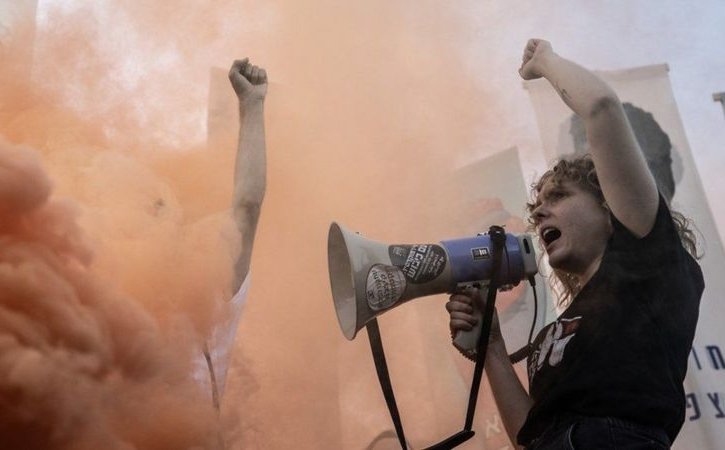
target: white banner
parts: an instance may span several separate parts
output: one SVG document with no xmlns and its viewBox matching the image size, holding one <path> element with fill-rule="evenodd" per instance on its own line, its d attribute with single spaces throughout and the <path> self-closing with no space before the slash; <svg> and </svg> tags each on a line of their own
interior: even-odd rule
<svg viewBox="0 0 725 450">
<path fill-rule="evenodd" d="M 433 444 L 461 430 L 464 426 L 474 364 L 462 356 L 452 345 L 448 333 L 448 315 L 444 307 L 446 296 L 416 299 L 378 317 L 392 383 L 406 436 L 411 448 L 422 448 Z M 458 169 L 439 184 L 439 197 L 431 201 L 429 220 L 423 219 L 415 225 L 440 240 L 470 236 L 487 231 L 491 225 L 502 225 L 510 233 L 518 234 L 526 231 L 525 217 L 526 189 L 517 150 L 511 148 Z M 338 356 L 339 388 L 343 447 L 370 450 L 400 448 L 375 372 L 365 330 L 361 330 L 355 340 L 340 346 Z M 515 289 L 497 294 L 496 305 L 509 352 L 513 352 L 526 343 L 535 313 L 533 290 L 523 281 Z M 488 383 L 484 377 L 479 394 L 473 427 L 476 435 L 461 448 L 512 449 L 495 405 Z M 536 276 L 539 305 L 536 315 L 537 330 L 555 317 L 553 307 L 547 303 L 546 281 Z M 519 377 L 526 385 L 526 368 L 523 362 L 516 366 Z"/>
<path fill-rule="evenodd" d="M 458 170 L 453 181 L 455 191 L 452 196 L 461 202 L 455 208 L 460 216 L 453 222 L 462 224 L 461 235 L 486 232 L 491 225 L 503 225 L 508 233 L 519 234 L 527 231 L 526 214 L 526 203 L 529 198 L 528 188 L 530 181 L 524 179 L 517 149 L 514 147 L 472 163 Z M 507 350 L 512 353 L 527 344 L 532 324 L 536 315 L 534 338 L 542 326 L 556 319 L 556 312 L 549 293 L 547 280 L 540 274 L 535 277 L 538 301 L 536 306 L 532 287 L 525 281 L 510 291 L 497 293 L 496 307 Z M 485 378 L 485 367 L 484 378 L 478 400 L 474 428 L 478 442 L 483 443 L 470 447 L 494 450 L 513 449 L 502 423 L 489 385 Z M 470 388 L 473 365 L 462 359 L 460 355 L 455 356 L 466 394 Z M 525 360 L 514 365 L 516 373 L 524 386 L 528 386 Z M 540 255 L 540 248 L 536 244 L 536 253 Z"/>
</svg>

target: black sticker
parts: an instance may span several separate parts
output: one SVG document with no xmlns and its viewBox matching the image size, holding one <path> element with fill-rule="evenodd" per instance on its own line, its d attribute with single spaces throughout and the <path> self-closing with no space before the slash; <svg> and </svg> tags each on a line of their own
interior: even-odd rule
<svg viewBox="0 0 725 450">
<path fill-rule="evenodd" d="M 444 270 L 446 263 L 446 256 L 445 251 L 441 246 L 430 244 L 420 244 L 418 245 L 393 245 L 389 247 L 389 255 L 392 263 L 401 269 L 406 279 L 413 284 L 420 284 L 428 282 L 438 277 Z"/>
<path fill-rule="evenodd" d="M 485 247 L 478 247 L 480 248 L 475 248 L 471 249 L 472 255 L 474 260 L 476 260 L 489 259 L 490 257 L 489 248 Z"/>
</svg>

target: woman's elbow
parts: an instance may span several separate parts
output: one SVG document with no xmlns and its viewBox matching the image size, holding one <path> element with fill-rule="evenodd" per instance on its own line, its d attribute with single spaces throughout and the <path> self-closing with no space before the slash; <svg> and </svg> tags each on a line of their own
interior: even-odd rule
<svg viewBox="0 0 725 450">
<path fill-rule="evenodd" d="M 595 119 L 607 116 L 621 112 L 624 113 L 623 108 L 620 100 L 614 92 L 609 93 L 598 96 L 593 100 L 587 114 L 589 119 Z"/>
</svg>

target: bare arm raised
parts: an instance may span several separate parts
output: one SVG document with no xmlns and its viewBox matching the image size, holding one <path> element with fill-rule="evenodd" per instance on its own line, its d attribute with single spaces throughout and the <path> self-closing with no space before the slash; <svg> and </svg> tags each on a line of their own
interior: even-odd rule
<svg viewBox="0 0 725 450">
<path fill-rule="evenodd" d="M 656 184 L 628 121 L 621 103 L 615 92 L 601 79 L 588 70 L 554 53 L 549 42 L 537 39 L 530 39 L 524 50 L 522 63 L 519 73 L 526 80 L 544 77 L 551 83 L 565 103 L 583 120 L 592 158 L 604 196 L 613 214 L 631 231 L 639 237 L 645 236 L 653 227 L 658 205 L 658 194 Z"/>
<path fill-rule="evenodd" d="M 241 252 L 235 264 L 232 291 L 237 291 L 248 274 L 253 245 L 266 187 L 266 150 L 264 120 L 264 102 L 267 90 L 267 75 L 265 69 L 252 65 L 246 57 L 245 59 L 234 61 L 229 72 L 229 78 L 239 101 L 240 127 L 236 160 L 234 172 L 233 211 L 234 219 L 242 239 Z"/>
</svg>

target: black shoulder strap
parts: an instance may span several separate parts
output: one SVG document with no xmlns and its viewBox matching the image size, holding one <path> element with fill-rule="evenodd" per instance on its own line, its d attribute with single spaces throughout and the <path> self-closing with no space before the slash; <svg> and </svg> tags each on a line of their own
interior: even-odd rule
<svg viewBox="0 0 725 450">
<path fill-rule="evenodd" d="M 374 318 L 366 324 L 366 328 L 368 335 L 379 381 L 402 449 L 406 450 L 407 446 L 400 417 L 389 376 L 387 365 L 384 353 L 377 319 Z"/>
<path fill-rule="evenodd" d="M 482 324 L 482 330 L 477 347 L 477 356 L 469 399 L 465 424 L 463 430 L 425 450 L 446 450 L 454 448 L 473 437 L 475 433 L 472 429 L 472 426 L 479 389 L 482 376 L 492 320 L 497 289 L 496 282 L 506 236 L 502 227 L 491 227 L 489 232 L 493 246 L 493 267 Z M 402 449 L 407 450 L 407 445 L 402 424 L 391 384 L 377 319 L 374 318 L 366 324 L 367 331 L 379 381 Z"/>
</svg>

